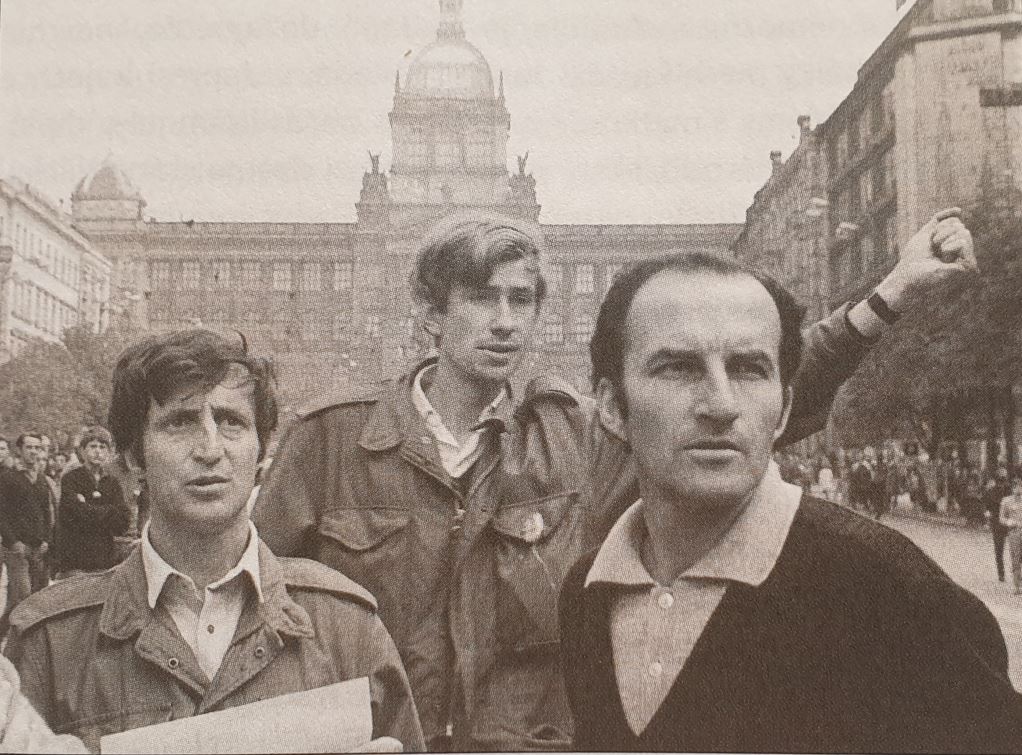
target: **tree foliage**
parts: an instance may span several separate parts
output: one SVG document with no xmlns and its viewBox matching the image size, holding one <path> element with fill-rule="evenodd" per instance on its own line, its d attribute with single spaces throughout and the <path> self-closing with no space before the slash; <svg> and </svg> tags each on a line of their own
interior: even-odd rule
<svg viewBox="0 0 1022 755">
<path fill-rule="evenodd" d="M 77 326 L 65 330 L 61 344 L 32 340 L 10 361 L 0 366 L 0 433 L 11 437 L 30 429 L 57 435 L 65 433 L 70 437 L 83 425 L 100 423 L 105 425 L 109 403 L 112 373 L 118 354 L 130 343 L 140 337 L 141 333 L 122 327 L 115 327 L 97 335 L 88 326 Z"/>
<path fill-rule="evenodd" d="M 872 350 L 857 373 L 841 391 L 835 404 L 835 422 L 841 441 L 848 446 L 872 443 L 887 437 L 912 436 L 932 447 L 940 439 L 963 440 L 977 435 L 977 425 L 988 425 L 994 404 L 1010 414 L 1013 409 L 1010 390 L 1022 377 L 1022 219 L 1017 210 L 974 212 L 966 221 L 975 236 L 979 274 L 945 285 L 910 303 L 908 312 Z"/>
</svg>

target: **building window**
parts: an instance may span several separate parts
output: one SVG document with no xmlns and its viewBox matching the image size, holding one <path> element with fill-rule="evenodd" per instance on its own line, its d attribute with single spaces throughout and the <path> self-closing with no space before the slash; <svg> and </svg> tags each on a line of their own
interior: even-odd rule
<svg viewBox="0 0 1022 755">
<path fill-rule="evenodd" d="M 563 276 L 563 265 L 554 263 L 547 266 L 545 273 L 547 288 L 547 293 L 551 295 L 555 295 L 561 292 Z"/>
<path fill-rule="evenodd" d="M 215 262 L 213 280 L 214 278 L 214 286 L 218 288 L 229 288 L 231 284 L 231 266 L 230 262 L 225 261 Z"/>
<path fill-rule="evenodd" d="M 375 315 L 367 315 L 365 322 L 365 330 L 367 338 L 379 338 L 381 330 L 381 321 L 379 316 Z"/>
<path fill-rule="evenodd" d="M 869 170 L 865 170 L 859 177 L 859 190 L 861 201 L 862 208 L 867 208 L 872 204 L 873 198 L 873 189 Z"/>
<path fill-rule="evenodd" d="M 169 288 L 171 271 L 169 262 L 153 262 L 150 266 L 150 284 L 152 289 L 165 289 Z"/>
<path fill-rule="evenodd" d="M 242 262 L 241 269 L 241 285 L 243 288 L 250 289 L 258 288 L 260 284 L 261 270 L 261 266 L 259 262 L 250 261 Z"/>
<path fill-rule="evenodd" d="M 302 270 L 301 287 L 303 291 L 317 291 L 321 290 L 321 263 L 312 262 L 302 264 Z"/>
<path fill-rule="evenodd" d="M 351 319 L 350 311 L 346 309 L 334 313 L 333 320 L 333 335 L 334 339 L 339 341 L 347 338 Z"/>
<path fill-rule="evenodd" d="M 335 290 L 349 290 L 352 288 L 353 266 L 351 262 L 340 262 L 335 264 L 334 277 L 334 286 Z"/>
<path fill-rule="evenodd" d="M 439 142 L 435 146 L 435 162 L 438 167 L 453 167 L 461 165 L 461 148 L 457 141 L 444 140 Z"/>
<path fill-rule="evenodd" d="M 606 290 L 609 290 L 616 278 L 624 267 L 624 265 L 620 263 L 608 264 L 605 269 L 606 279 Z"/>
<path fill-rule="evenodd" d="M 552 318 L 545 321 L 543 327 L 543 342 L 549 344 L 559 344 L 564 342 L 564 332 L 563 323 L 560 317 L 555 318 L 557 319 Z"/>
<path fill-rule="evenodd" d="M 594 321 L 592 316 L 587 314 L 576 314 L 574 321 L 573 337 L 576 344 L 587 345 L 590 341 L 592 337 L 594 328 Z"/>
<path fill-rule="evenodd" d="M 292 271 L 290 263 L 282 262 L 277 262 L 273 264 L 273 290 L 278 291 L 290 291 L 292 287 Z"/>
<path fill-rule="evenodd" d="M 581 264 L 576 267 L 575 284 L 575 292 L 579 294 L 592 294 L 594 290 L 594 268 L 592 264 Z"/>
<path fill-rule="evenodd" d="M 201 275 L 201 267 L 199 262 L 193 261 L 189 262 L 184 262 L 182 266 L 182 287 L 186 289 L 195 289 L 199 288 Z"/>
</svg>

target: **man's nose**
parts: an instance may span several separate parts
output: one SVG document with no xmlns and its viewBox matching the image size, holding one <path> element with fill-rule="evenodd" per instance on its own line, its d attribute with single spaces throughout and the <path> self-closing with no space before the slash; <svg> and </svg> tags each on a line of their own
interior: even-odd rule
<svg viewBox="0 0 1022 755">
<path fill-rule="evenodd" d="M 222 439 L 218 426 L 212 415 L 207 413 L 203 418 L 193 451 L 193 456 L 199 461 L 211 464 L 216 462 L 222 457 L 224 450 Z"/>
<path fill-rule="evenodd" d="M 719 368 L 711 368 L 707 372 L 702 384 L 702 395 L 699 404 L 699 415 L 703 418 L 721 424 L 729 425 L 737 419 L 740 413 L 738 400 L 726 370 Z"/>
<path fill-rule="evenodd" d="M 509 335 L 518 329 L 518 320 L 511 306 L 509 299 L 502 296 L 497 305 L 497 309 L 491 324 L 491 328 L 495 335 L 505 336 Z"/>
</svg>

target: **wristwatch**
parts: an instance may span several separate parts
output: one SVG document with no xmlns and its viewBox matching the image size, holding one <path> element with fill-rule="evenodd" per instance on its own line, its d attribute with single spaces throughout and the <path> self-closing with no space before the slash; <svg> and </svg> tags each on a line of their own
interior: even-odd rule
<svg viewBox="0 0 1022 755">
<path fill-rule="evenodd" d="M 874 313 L 878 317 L 887 324 L 890 325 L 899 320 L 900 314 L 891 309 L 887 303 L 875 289 L 866 300 L 867 304 Z"/>
</svg>

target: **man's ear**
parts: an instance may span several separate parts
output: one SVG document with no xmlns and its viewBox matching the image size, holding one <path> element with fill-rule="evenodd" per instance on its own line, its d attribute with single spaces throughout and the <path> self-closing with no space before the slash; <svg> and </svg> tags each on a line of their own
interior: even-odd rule
<svg viewBox="0 0 1022 755">
<path fill-rule="evenodd" d="M 793 399 L 793 388 L 789 385 L 784 391 L 784 402 L 782 415 L 776 428 L 773 435 L 773 439 L 775 444 L 783 434 L 785 430 L 790 417 Z"/>
<path fill-rule="evenodd" d="M 605 430 L 613 436 L 627 444 L 628 440 L 625 424 L 625 410 L 623 402 L 619 400 L 618 390 L 608 378 L 604 377 L 599 381 L 596 391 L 597 408 L 600 421 Z"/>
<path fill-rule="evenodd" d="M 429 336 L 433 338 L 435 342 L 439 340 L 442 332 L 443 320 L 444 315 L 434 304 L 428 304 L 425 309 L 422 322 L 423 328 Z"/>
</svg>

